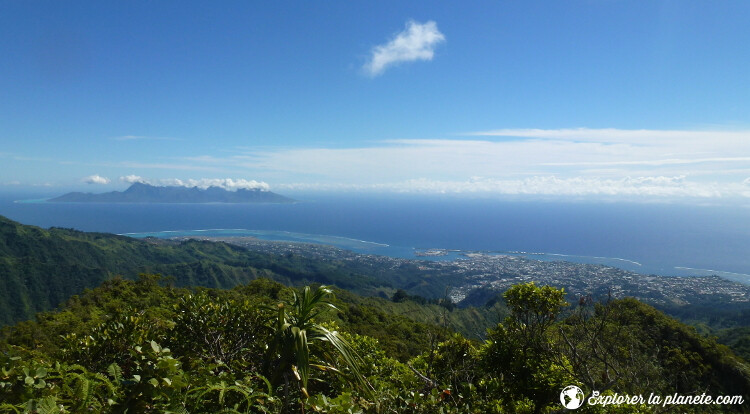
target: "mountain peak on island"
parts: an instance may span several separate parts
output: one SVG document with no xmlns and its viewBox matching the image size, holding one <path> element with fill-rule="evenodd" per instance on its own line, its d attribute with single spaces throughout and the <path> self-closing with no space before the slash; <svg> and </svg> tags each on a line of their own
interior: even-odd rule
<svg viewBox="0 0 750 414">
<path fill-rule="evenodd" d="M 204 189 L 198 187 L 174 186 L 156 186 L 146 183 L 136 182 L 124 191 L 114 191 L 106 193 L 95 194 L 91 193 L 73 192 L 48 200 L 50 202 L 110 203 L 290 203 L 296 200 L 263 189 L 257 188 L 250 189 L 242 188 L 232 191 L 216 186 L 208 187 Z"/>
</svg>

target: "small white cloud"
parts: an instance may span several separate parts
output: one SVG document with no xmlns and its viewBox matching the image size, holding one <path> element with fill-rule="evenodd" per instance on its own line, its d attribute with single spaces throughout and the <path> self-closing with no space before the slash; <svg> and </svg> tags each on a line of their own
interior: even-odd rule
<svg viewBox="0 0 750 414">
<path fill-rule="evenodd" d="M 420 60 L 432 60 L 434 56 L 434 50 L 437 45 L 445 40 L 445 36 L 439 31 L 435 22 L 431 21 L 422 24 L 409 20 L 405 30 L 397 34 L 392 40 L 385 44 L 376 46 L 372 49 L 370 59 L 364 64 L 363 69 L 366 74 L 373 77 L 382 74 L 388 67 L 401 62 L 408 62 Z"/>
<path fill-rule="evenodd" d="M 84 178 L 83 179 L 84 182 L 90 184 L 108 184 L 112 181 L 109 178 L 103 177 L 99 175 L 92 175 Z"/>
<path fill-rule="evenodd" d="M 175 178 L 165 179 L 157 179 L 153 180 L 134 175 L 120 177 L 121 181 L 128 183 L 140 183 L 158 186 L 173 186 L 186 187 L 190 188 L 195 187 L 202 189 L 206 189 L 210 187 L 218 187 L 230 191 L 236 191 L 240 189 L 249 189 L 256 190 L 267 191 L 271 188 L 267 183 L 254 180 L 238 179 L 233 179 L 229 178 L 219 179 L 204 178 L 196 179 L 188 179 L 184 180 Z"/>
<path fill-rule="evenodd" d="M 136 183 L 138 182 L 143 183 L 147 183 L 147 181 L 143 178 L 139 176 L 133 175 L 127 175 L 129 176 L 124 176 L 120 177 L 120 181 L 127 183 Z"/>
</svg>

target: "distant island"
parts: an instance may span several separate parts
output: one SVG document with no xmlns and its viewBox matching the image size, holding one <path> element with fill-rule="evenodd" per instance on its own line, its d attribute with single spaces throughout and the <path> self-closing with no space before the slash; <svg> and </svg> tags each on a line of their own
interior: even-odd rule
<svg viewBox="0 0 750 414">
<path fill-rule="evenodd" d="M 73 192 L 48 200 L 48 202 L 108 203 L 292 203 L 296 200 L 265 190 L 259 189 L 239 189 L 235 191 L 229 191 L 223 188 L 214 186 L 203 189 L 196 187 L 172 186 L 156 186 L 138 182 L 132 184 L 127 190 L 96 194 L 91 193 Z"/>
</svg>

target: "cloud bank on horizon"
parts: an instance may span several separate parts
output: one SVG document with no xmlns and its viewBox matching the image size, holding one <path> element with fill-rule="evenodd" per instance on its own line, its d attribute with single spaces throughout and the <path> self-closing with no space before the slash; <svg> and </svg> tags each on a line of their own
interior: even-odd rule
<svg viewBox="0 0 750 414">
<path fill-rule="evenodd" d="M 229 157 L 198 156 L 189 159 L 198 166 L 229 166 L 273 178 L 274 188 L 290 190 L 363 190 L 427 193 L 471 193 L 567 196 L 604 196 L 682 198 L 688 197 L 709 198 L 750 198 L 750 131 L 722 131 L 593 129 L 509 129 L 467 133 L 465 139 L 408 139 L 384 141 L 365 147 L 341 148 L 313 148 L 245 149 Z"/>
<path fill-rule="evenodd" d="M 433 59 L 436 46 L 445 41 L 445 36 L 438 30 L 436 22 L 431 21 L 421 24 L 414 21 L 408 21 L 404 30 L 396 35 L 387 43 L 373 47 L 369 58 L 362 68 L 365 74 L 371 77 L 382 75 L 386 69 L 394 65 L 405 62 L 411 62 L 420 60 L 429 61 Z"/>
<path fill-rule="evenodd" d="M 471 132 L 449 139 L 403 139 L 374 142 L 367 146 L 343 148 L 305 147 L 223 149 L 219 154 L 197 154 L 189 157 L 171 158 L 169 163 L 134 163 L 158 169 L 151 175 L 159 177 L 158 171 L 232 171 L 233 175 L 253 177 L 260 180 L 217 178 L 159 178 L 149 179 L 134 175 L 120 176 L 120 182 L 207 188 L 214 186 L 234 191 L 240 188 L 289 191 L 367 191 L 413 193 L 530 195 L 564 197 L 623 197 L 673 199 L 699 198 L 706 199 L 750 199 L 750 130 L 645 130 L 576 128 L 572 129 L 505 129 Z M 91 184 L 109 184 L 111 180 L 96 173 L 82 180 Z M 131 169 L 134 161 L 122 161 L 119 167 Z"/>
<path fill-rule="evenodd" d="M 737 197 L 750 198 L 750 183 L 701 183 L 688 181 L 685 176 L 668 177 L 664 176 L 646 177 L 628 177 L 617 179 L 607 179 L 599 177 L 584 177 L 562 178 L 554 176 L 536 176 L 520 179 L 495 179 L 480 177 L 472 177 L 465 181 L 417 179 L 383 184 L 362 185 L 352 184 L 335 185 L 296 183 L 279 185 L 278 188 L 284 190 L 319 190 L 338 191 L 342 190 L 367 191 L 386 191 L 404 193 L 435 194 L 487 194 L 521 196 L 588 197 L 636 197 L 640 199 L 657 198 L 728 198 Z"/>
<path fill-rule="evenodd" d="M 253 180 L 224 178 L 220 179 L 212 178 L 190 179 L 179 179 L 175 178 L 163 179 L 149 179 L 136 175 L 120 176 L 120 181 L 130 184 L 137 183 L 141 183 L 156 186 L 173 186 L 206 189 L 210 187 L 216 187 L 231 191 L 236 191 L 240 189 L 268 191 L 270 186 L 266 183 Z"/>
</svg>

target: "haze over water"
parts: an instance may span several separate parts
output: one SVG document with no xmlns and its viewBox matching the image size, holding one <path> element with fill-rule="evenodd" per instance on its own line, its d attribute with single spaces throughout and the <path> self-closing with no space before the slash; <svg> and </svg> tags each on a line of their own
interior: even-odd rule
<svg viewBox="0 0 750 414">
<path fill-rule="evenodd" d="M 638 272 L 665 275 L 694 275 L 717 274 L 748 282 L 750 269 L 750 210 L 742 207 L 628 203 L 527 201 L 429 196 L 323 195 L 296 195 L 301 203 L 248 205 L 228 204 L 101 204 L 14 202 L 32 196 L 0 195 L 0 214 L 22 223 L 47 227 L 53 226 L 114 233 L 142 233 L 179 232 L 152 234 L 161 237 L 189 234 L 200 235 L 232 235 L 330 244 L 364 253 L 413 258 L 414 248 L 436 248 L 478 251 L 541 253 L 546 255 L 528 254 L 528 258 L 605 264 Z M 188 230 L 206 230 L 211 229 L 244 229 L 256 232 L 234 231 L 183 233 Z"/>
</svg>

